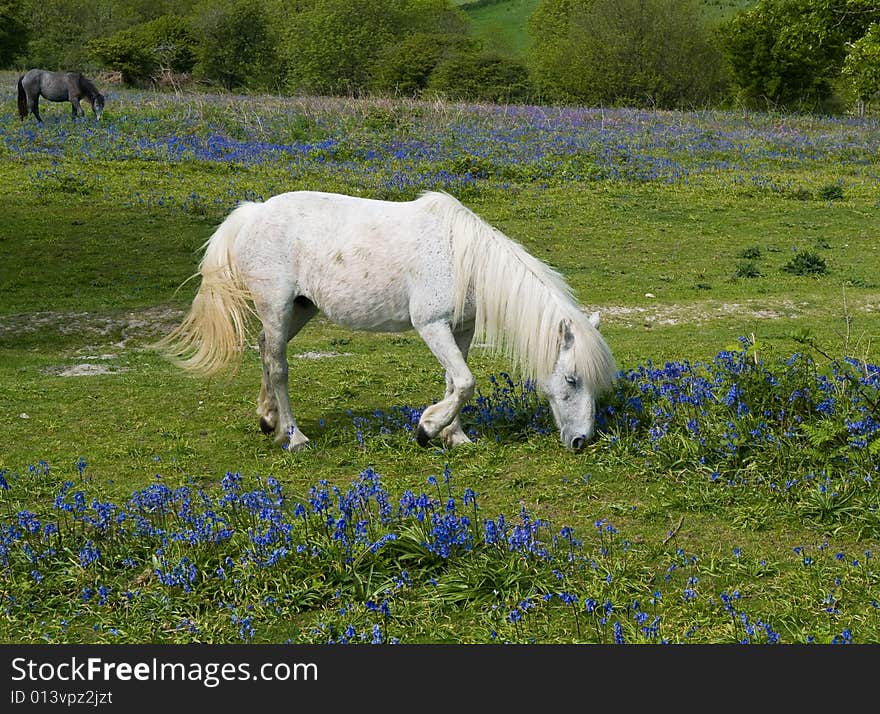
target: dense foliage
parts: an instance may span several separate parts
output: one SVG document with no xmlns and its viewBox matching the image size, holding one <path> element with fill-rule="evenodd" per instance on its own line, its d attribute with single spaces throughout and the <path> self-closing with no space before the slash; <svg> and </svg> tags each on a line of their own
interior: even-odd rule
<svg viewBox="0 0 880 714">
<path fill-rule="evenodd" d="M 534 77 L 544 96 L 552 100 L 591 105 L 627 105 L 669 108 L 680 106 L 706 106 L 716 99 L 720 88 L 722 71 L 718 52 L 712 46 L 697 3 L 691 0 L 575 0 L 566 3 L 544 0 L 532 18 L 531 27 L 535 41 L 531 56 Z"/>
<path fill-rule="evenodd" d="M 869 0 L 761 0 L 755 6 L 733 18 L 723 31 L 722 38 L 735 84 L 745 99 L 752 104 L 772 108 L 823 108 L 833 96 L 833 82 L 838 77 L 853 43 L 863 38 L 860 52 L 849 64 L 858 66 L 858 76 L 869 76 L 872 62 L 864 52 L 865 45 L 874 45 L 867 32 L 872 22 L 880 21 L 880 6 Z M 862 85 L 860 94 L 865 95 L 868 88 Z"/>
<path fill-rule="evenodd" d="M 865 103 L 880 92 L 880 20 L 870 25 L 865 35 L 853 43 L 845 59 L 842 74 L 847 80 L 857 100 L 859 113 L 863 113 Z"/>
<path fill-rule="evenodd" d="M 822 110 L 869 106 L 880 90 L 880 48 L 871 24 L 880 21 L 880 12 L 873 0 L 763 0 L 749 4 L 725 23 L 708 11 L 705 0 L 539 0 L 527 24 L 528 50 L 509 51 L 494 42 L 476 38 L 471 14 L 503 3 L 456 6 L 447 0 L 297 0 L 234 0 L 143 3 L 138 0 L 10 0 L 0 7 L 4 21 L 0 42 L 0 64 L 116 71 L 127 84 L 175 83 L 191 77 L 230 89 L 266 90 L 291 94 L 361 95 L 370 92 L 408 96 L 436 95 L 477 100 L 661 107 L 719 106 L 734 103 L 781 109 Z"/>
</svg>

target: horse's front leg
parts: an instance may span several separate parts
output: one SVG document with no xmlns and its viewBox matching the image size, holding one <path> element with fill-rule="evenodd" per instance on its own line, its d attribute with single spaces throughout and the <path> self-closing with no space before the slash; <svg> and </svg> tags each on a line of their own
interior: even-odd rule
<svg viewBox="0 0 880 714">
<path fill-rule="evenodd" d="M 474 379 L 468 367 L 462 350 L 447 321 L 438 321 L 415 327 L 418 333 L 446 371 L 447 389 L 443 400 L 426 408 L 419 422 L 417 433 L 417 440 L 420 446 L 426 446 L 429 440 L 444 431 L 444 440 L 450 445 L 470 441 L 457 423 L 459 413 L 462 407 L 473 395 L 474 387 Z"/>
<path fill-rule="evenodd" d="M 81 108 L 79 97 L 72 97 L 70 100 L 72 107 L 72 116 L 75 120 L 79 116 L 85 116 L 84 110 Z"/>
<path fill-rule="evenodd" d="M 471 443 L 471 439 L 465 434 L 460 422 L 460 414 L 456 414 L 452 422 L 441 431 L 440 435 L 443 442 L 447 447 L 451 448 L 464 443 Z M 474 325 L 470 324 L 454 332 L 454 338 L 464 360 L 467 360 L 469 350 L 474 333 Z M 451 375 L 447 371 L 446 376 L 446 399 L 450 396 L 455 388 Z"/>
</svg>

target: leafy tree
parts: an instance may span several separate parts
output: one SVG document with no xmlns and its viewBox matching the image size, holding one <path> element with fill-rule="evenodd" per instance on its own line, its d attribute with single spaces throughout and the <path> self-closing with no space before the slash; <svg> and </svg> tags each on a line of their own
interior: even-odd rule
<svg viewBox="0 0 880 714">
<path fill-rule="evenodd" d="M 50 69 L 74 69 L 85 70 L 95 67 L 95 59 L 89 48 L 91 40 L 111 36 L 115 33 L 170 13 L 187 16 L 195 0 L 21 0 L 23 11 L 23 19 L 27 27 L 40 28 L 29 35 L 28 42 L 19 59 L 19 64 Z"/>
<path fill-rule="evenodd" d="M 466 27 L 463 17 L 445 0 L 304 0 L 296 3 L 292 13 L 288 7 L 282 50 L 287 73 L 286 83 L 289 90 L 334 94 L 358 93 L 372 88 L 393 89 L 409 92 L 423 87 L 426 77 L 437 63 L 457 42 L 451 36 L 465 36 Z M 404 66 L 407 60 L 415 63 L 410 67 Z M 436 41 L 437 47 L 429 46 Z"/>
<path fill-rule="evenodd" d="M 842 73 L 849 83 L 856 97 L 860 115 L 864 112 L 864 105 L 880 93 L 880 23 L 873 23 L 864 36 L 852 44 L 844 61 Z"/>
<path fill-rule="evenodd" d="M 132 84 L 152 78 L 160 71 L 170 71 L 176 73 L 184 73 L 192 71 L 196 58 L 196 42 L 186 19 L 172 15 L 165 15 L 140 25 L 122 30 L 107 37 L 92 40 L 88 45 L 91 55 L 107 68 L 121 72 L 124 82 Z"/>
<path fill-rule="evenodd" d="M 863 36 L 871 22 L 880 20 L 880 4 L 867 0 L 760 0 L 757 4 L 736 16 L 722 27 L 720 35 L 724 51 L 730 66 L 732 80 L 744 102 L 753 106 L 780 108 L 811 109 L 825 107 L 833 95 L 833 82 L 840 73 L 847 53 L 847 44 Z"/>
<path fill-rule="evenodd" d="M 384 47 L 379 53 L 373 65 L 371 84 L 371 89 L 407 96 L 416 96 L 426 89 L 433 72 L 444 61 L 468 52 L 477 52 L 478 44 L 470 38 L 460 34 L 417 32 Z"/>
<path fill-rule="evenodd" d="M 113 31 L 118 28 L 110 28 L 106 3 L 97 2 L 92 3 L 87 0 L 27 0 L 25 10 L 25 22 L 30 27 L 38 27 L 40 32 L 30 34 L 23 58 L 24 65 L 49 69 L 64 69 L 71 68 L 84 69 L 88 66 L 86 45 L 88 41 L 99 36 L 109 29 Z"/>
<path fill-rule="evenodd" d="M 27 45 L 28 32 L 23 17 L 23 10 L 21 0 L 0 0 L 0 66 L 9 66 L 14 59 L 24 51 Z"/>
<path fill-rule="evenodd" d="M 720 87 L 722 78 L 720 57 L 712 45 L 695 0 L 542 0 L 530 22 L 533 44 L 529 57 L 534 80 L 544 97 L 552 101 L 577 102 L 592 104 L 629 104 L 668 107 L 708 103 Z"/>
<path fill-rule="evenodd" d="M 198 42 L 196 50 L 197 58 L 194 74 L 219 83 L 228 89 L 243 87 L 256 89 L 271 86 L 274 76 L 276 41 L 271 29 L 269 16 L 260 0 L 227 0 L 221 3 L 206 0 L 194 13 L 193 26 Z"/>
</svg>

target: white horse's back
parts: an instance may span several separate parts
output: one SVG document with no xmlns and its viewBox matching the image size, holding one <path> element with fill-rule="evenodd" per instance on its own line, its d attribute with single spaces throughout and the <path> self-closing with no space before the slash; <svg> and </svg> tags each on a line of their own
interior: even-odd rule
<svg viewBox="0 0 880 714">
<path fill-rule="evenodd" d="M 410 329 L 424 318 L 423 299 L 430 302 L 428 292 L 438 297 L 428 309 L 438 309 L 446 315 L 453 288 L 451 237 L 442 233 L 439 217 L 423 209 L 424 199 L 407 202 L 389 202 L 333 194 L 303 191 L 283 194 L 269 199 L 239 235 L 232 255 L 247 285 L 259 299 L 264 295 L 271 301 L 286 292 L 291 299 L 302 295 L 316 305 L 330 320 L 355 330 L 398 331 Z"/>
</svg>

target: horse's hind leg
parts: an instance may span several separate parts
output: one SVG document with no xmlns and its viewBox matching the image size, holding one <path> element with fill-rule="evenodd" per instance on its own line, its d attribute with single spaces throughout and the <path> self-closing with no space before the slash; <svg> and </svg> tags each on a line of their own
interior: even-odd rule
<svg viewBox="0 0 880 714">
<path fill-rule="evenodd" d="M 258 307 L 263 321 L 263 329 L 259 336 L 262 371 L 262 377 L 257 409 L 261 429 L 268 434 L 275 433 L 277 441 L 293 449 L 299 448 L 307 443 L 308 439 L 297 427 L 290 405 L 288 389 L 288 379 L 287 344 L 317 312 L 317 308 L 306 298 L 297 298 L 288 312 L 278 315 L 271 309 Z"/>
<path fill-rule="evenodd" d="M 429 440 L 442 432 L 446 427 L 451 427 L 450 437 L 467 440 L 459 424 L 456 430 L 454 423 L 462 406 L 471 398 L 474 390 L 474 379 L 468 367 L 457 340 L 447 322 L 437 321 L 425 325 L 417 326 L 416 330 L 446 371 L 447 387 L 446 394 L 443 400 L 426 408 L 421 417 L 417 431 L 417 440 L 420 446 L 426 446 Z"/>
<path fill-rule="evenodd" d="M 471 443 L 470 439 L 463 430 L 460 421 L 460 413 L 457 413 L 451 423 L 441 431 L 440 435 L 443 442 L 449 448 L 465 443 Z M 455 341 L 465 361 L 466 361 L 474 332 L 474 325 L 471 324 L 454 332 Z M 451 375 L 447 371 L 446 376 L 446 398 L 450 397 L 454 390 L 454 384 Z"/>
<path fill-rule="evenodd" d="M 42 119 L 39 113 L 39 95 L 37 95 L 28 98 L 28 106 L 29 110 L 35 117 L 38 123 L 41 124 L 43 123 Z"/>
</svg>

